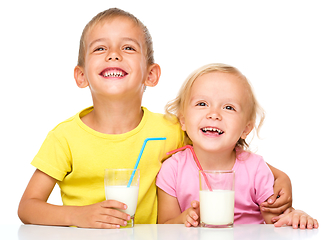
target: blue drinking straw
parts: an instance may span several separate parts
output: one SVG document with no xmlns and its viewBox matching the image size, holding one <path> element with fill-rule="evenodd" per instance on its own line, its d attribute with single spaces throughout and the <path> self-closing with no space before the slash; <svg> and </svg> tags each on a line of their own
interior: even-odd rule
<svg viewBox="0 0 327 240">
<path fill-rule="evenodd" d="M 165 136 L 164 138 L 146 138 L 143 143 L 143 145 L 140 152 L 133 171 L 129 181 L 127 187 L 130 187 L 131 184 L 137 168 L 139 163 L 145 147 L 147 142 L 149 141 L 158 140 L 166 140 Z"/>
</svg>

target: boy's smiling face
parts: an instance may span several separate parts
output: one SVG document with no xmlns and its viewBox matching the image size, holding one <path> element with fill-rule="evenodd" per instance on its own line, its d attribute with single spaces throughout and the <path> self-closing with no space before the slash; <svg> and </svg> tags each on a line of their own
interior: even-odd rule
<svg viewBox="0 0 327 240">
<path fill-rule="evenodd" d="M 132 98 L 138 97 L 142 98 L 145 80 L 147 79 L 149 70 L 146 59 L 146 50 L 144 34 L 139 26 L 129 18 L 125 17 L 115 17 L 108 20 L 103 20 L 90 29 L 85 38 L 85 68 L 76 67 L 81 70 L 79 77 L 84 79 L 86 86 L 89 86 L 94 100 L 101 97 L 112 96 L 128 98 L 129 96 Z M 84 85 L 80 87 L 86 87 Z M 76 72 L 75 77 L 76 80 Z"/>
</svg>

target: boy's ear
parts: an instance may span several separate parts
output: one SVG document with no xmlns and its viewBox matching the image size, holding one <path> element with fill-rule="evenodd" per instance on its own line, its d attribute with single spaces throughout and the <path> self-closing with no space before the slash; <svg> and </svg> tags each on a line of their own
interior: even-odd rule
<svg viewBox="0 0 327 240">
<path fill-rule="evenodd" d="M 159 65 L 157 64 L 152 64 L 149 68 L 147 80 L 146 78 L 145 82 L 145 86 L 153 87 L 157 85 L 158 84 L 161 73 L 161 69 Z"/>
<path fill-rule="evenodd" d="M 87 87 L 89 85 L 88 82 L 85 77 L 84 73 L 84 69 L 80 66 L 76 66 L 74 69 L 74 76 L 76 83 L 78 87 L 83 88 Z"/>
<path fill-rule="evenodd" d="M 253 130 L 254 126 L 254 121 L 250 121 L 246 126 L 241 136 L 242 139 L 246 139 L 247 135 Z"/>
</svg>

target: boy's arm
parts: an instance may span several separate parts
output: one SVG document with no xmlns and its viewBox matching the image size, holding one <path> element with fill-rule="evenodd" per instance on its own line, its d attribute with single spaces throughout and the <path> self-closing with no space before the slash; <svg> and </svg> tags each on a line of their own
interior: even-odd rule
<svg viewBox="0 0 327 240">
<path fill-rule="evenodd" d="M 307 228 L 308 229 L 318 228 L 319 226 L 318 221 L 310 216 L 306 213 L 300 210 L 296 210 L 289 208 L 291 209 L 287 211 L 283 214 L 273 219 L 273 222 L 275 222 L 274 226 L 276 227 L 280 227 L 284 225 L 291 226 L 294 228 L 292 229 L 297 229 L 299 226 L 302 230 L 303 229 Z"/>
<path fill-rule="evenodd" d="M 193 226 L 197 226 L 199 222 L 199 202 L 193 201 L 190 208 L 186 210 L 182 213 L 181 212 L 177 198 L 174 197 L 168 194 L 158 187 L 158 224 L 184 224 L 188 227 Z"/>
<path fill-rule="evenodd" d="M 18 212 L 19 217 L 23 223 L 28 224 L 48 225 L 67 226 L 74 226 L 92 228 L 116 228 L 120 225 L 126 225 L 125 220 L 131 218 L 126 214 L 112 208 L 126 209 L 126 206 L 122 203 L 110 200 L 87 206 L 58 206 L 47 203 L 47 200 L 55 185 L 57 180 L 44 173 L 39 170 L 36 170 L 31 179 L 23 195 L 19 205 Z"/>
<path fill-rule="evenodd" d="M 261 211 L 261 213 L 264 219 L 267 224 L 274 224 L 275 227 L 280 227 L 284 225 L 291 226 L 295 229 L 299 227 L 302 229 L 309 229 L 318 228 L 319 226 L 318 221 L 310 216 L 306 213 L 300 210 L 295 210 L 292 208 L 288 208 L 284 213 L 280 215 L 268 212 L 265 212 Z"/>
<path fill-rule="evenodd" d="M 270 212 L 262 211 L 262 208 L 260 208 L 262 217 L 263 217 L 266 224 L 271 224 L 273 223 L 272 218 L 277 217 L 278 215 L 278 214 Z M 269 198 L 265 201 L 266 203 Z"/>
<path fill-rule="evenodd" d="M 273 174 L 275 179 L 274 186 L 274 194 L 270 197 L 265 202 L 261 204 L 261 211 L 279 214 L 283 213 L 285 210 L 292 206 L 292 187 L 290 179 L 285 173 L 272 166 L 267 163 Z"/>
</svg>

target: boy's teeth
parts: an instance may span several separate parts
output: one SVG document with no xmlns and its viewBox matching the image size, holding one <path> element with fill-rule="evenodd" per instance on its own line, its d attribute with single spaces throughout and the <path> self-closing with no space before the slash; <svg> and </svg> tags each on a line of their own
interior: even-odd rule
<svg viewBox="0 0 327 240">
<path fill-rule="evenodd" d="M 105 75 L 103 76 L 108 77 L 122 77 L 125 75 L 121 72 L 107 72 L 103 74 Z"/>
</svg>

